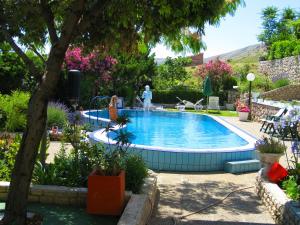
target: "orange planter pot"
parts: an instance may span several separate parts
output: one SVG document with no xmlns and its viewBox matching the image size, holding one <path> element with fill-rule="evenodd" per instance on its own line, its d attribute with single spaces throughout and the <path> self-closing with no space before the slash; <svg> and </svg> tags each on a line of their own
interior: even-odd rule
<svg viewBox="0 0 300 225">
<path fill-rule="evenodd" d="M 125 172 L 122 170 L 118 176 L 110 176 L 90 175 L 88 178 L 88 184 L 87 207 L 87 212 L 92 214 L 111 215 L 117 216 L 121 214 L 124 208 L 125 202 Z"/>
</svg>

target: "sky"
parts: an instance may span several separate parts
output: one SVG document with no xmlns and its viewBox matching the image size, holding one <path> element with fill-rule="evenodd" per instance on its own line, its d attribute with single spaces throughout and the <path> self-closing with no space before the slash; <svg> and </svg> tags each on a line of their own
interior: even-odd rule
<svg viewBox="0 0 300 225">
<path fill-rule="evenodd" d="M 257 36 L 262 31 L 261 24 L 261 13 L 263 9 L 269 6 L 275 6 L 281 9 L 288 7 L 295 8 L 299 13 L 300 9 L 300 0 L 245 0 L 246 6 L 238 8 L 234 16 L 227 15 L 220 23 L 218 27 L 210 26 L 205 27 L 205 35 L 203 39 L 207 47 L 208 48 L 204 51 L 204 58 L 228 52 L 251 45 L 258 43 Z M 179 55 L 177 55 L 163 45 L 159 44 L 151 51 L 156 54 L 156 58 L 164 58 L 168 56 L 175 57 Z M 190 53 L 185 55 L 192 55 Z"/>
</svg>

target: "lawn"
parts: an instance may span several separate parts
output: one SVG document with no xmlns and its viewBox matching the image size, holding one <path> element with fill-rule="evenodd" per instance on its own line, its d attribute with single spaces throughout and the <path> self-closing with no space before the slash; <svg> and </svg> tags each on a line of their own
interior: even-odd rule
<svg viewBox="0 0 300 225">
<path fill-rule="evenodd" d="M 208 113 L 206 110 L 196 111 L 193 109 L 186 109 L 185 112 L 191 112 L 197 114 L 207 114 L 217 116 L 231 117 L 235 117 L 239 115 L 237 113 L 236 111 L 220 110 L 219 112 L 215 110 L 208 110 Z M 174 112 L 179 112 L 179 110 L 175 109 L 166 109 L 167 111 Z"/>
</svg>

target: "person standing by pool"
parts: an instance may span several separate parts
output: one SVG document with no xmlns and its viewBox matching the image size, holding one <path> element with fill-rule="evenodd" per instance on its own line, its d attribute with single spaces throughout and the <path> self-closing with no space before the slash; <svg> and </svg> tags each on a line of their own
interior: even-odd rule
<svg viewBox="0 0 300 225">
<path fill-rule="evenodd" d="M 145 87 L 145 91 L 143 93 L 142 98 L 144 99 L 143 104 L 144 110 L 149 110 L 151 106 L 152 95 L 152 91 L 150 91 L 150 89 L 149 85 L 146 85 Z"/>
<path fill-rule="evenodd" d="M 116 121 L 118 117 L 117 110 L 117 103 L 118 97 L 115 95 L 114 94 L 111 98 L 111 100 L 109 106 L 109 116 L 112 121 Z"/>
</svg>

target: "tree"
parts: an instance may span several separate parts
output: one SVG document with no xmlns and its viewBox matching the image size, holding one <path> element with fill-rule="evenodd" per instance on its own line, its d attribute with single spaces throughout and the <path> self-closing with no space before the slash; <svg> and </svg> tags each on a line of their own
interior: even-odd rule
<svg viewBox="0 0 300 225">
<path fill-rule="evenodd" d="M 228 64 L 225 62 L 218 59 L 214 61 L 212 60 L 211 59 L 208 63 L 201 65 L 199 65 L 198 70 L 194 75 L 199 76 L 204 80 L 206 76 L 210 76 L 212 84 L 213 91 L 215 95 L 218 95 L 221 88 L 225 88 L 223 86 L 223 82 L 228 79 L 228 77 L 232 75 L 232 67 Z"/>
<path fill-rule="evenodd" d="M 26 64 L 31 75 L 37 78 L 38 83 L 30 99 L 26 126 L 19 151 L 16 157 L 16 162 L 12 174 L 11 184 L 9 190 L 3 223 L 8 224 L 25 224 L 27 197 L 34 165 L 37 155 L 40 142 L 46 123 L 48 101 L 57 87 L 65 54 L 70 45 L 81 45 L 86 47 L 103 46 L 106 50 L 121 49 L 125 51 L 134 51 L 137 47 L 138 41 L 142 40 L 146 43 L 156 43 L 163 38 L 169 41 L 175 40 L 182 35 L 185 28 L 192 27 L 198 31 L 199 35 L 203 34 L 205 23 L 214 24 L 219 22 L 222 17 L 229 13 L 233 14 L 243 2 L 242 0 L 217 0 L 213 1 L 203 0 L 130 1 L 104 0 L 74 0 L 66 1 L 34 0 L 30 1 L 24 0 L 8 0 L 0 2 L 0 41 L 5 40 Z M 33 61 L 26 54 L 23 48 L 31 48 L 36 55 L 44 62 L 43 71 L 39 70 Z M 200 39 L 190 38 L 183 45 L 199 48 L 201 46 L 194 44 Z M 46 57 L 41 54 L 46 43 L 50 43 L 50 52 Z"/>
<path fill-rule="evenodd" d="M 263 23 L 262 21 L 263 31 L 258 37 L 258 40 L 266 44 L 267 48 L 268 47 L 275 41 L 277 33 L 278 25 L 278 8 L 272 6 L 265 8 L 262 12 L 262 17 Z"/>
<path fill-rule="evenodd" d="M 109 83 L 109 91 L 111 95 L 115 94 L 119 96 L 127 96 L 127 102 L 130 106 L 134 104 L 135 98 L 146 84 L 151 84 L 153 78 L 156 74 L 156 65 L 153 54 L 150 54 L 150 49 L 146 49 L 145 51 L 140 51 L 134 54 L 120 53 L 114 57 L 116 57 L 118 62 L 113 73 L 111 75 L 111 79 Z"/>
<path fill-rule="evenodd" d="M 180 84 L 185 81 L 188 77 L 188 73 L 184 67 L 191 64 L 191 60 L 192 59 L 188 58 L 179 57 L 175 59 L 168 57 L 164 63 L 158 67 L 158 73 L 154 80 L 154 85 L 156 89 L 163 90 L 167 89 Z"/>
</svg>

